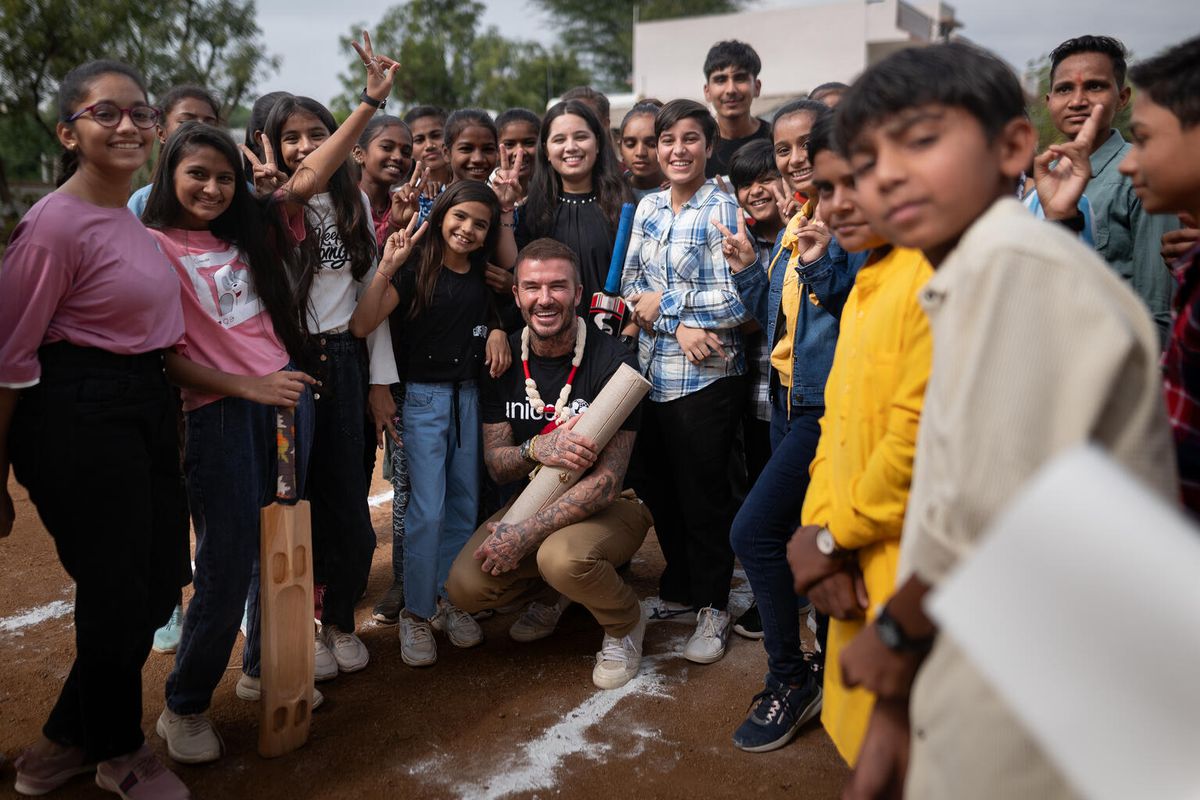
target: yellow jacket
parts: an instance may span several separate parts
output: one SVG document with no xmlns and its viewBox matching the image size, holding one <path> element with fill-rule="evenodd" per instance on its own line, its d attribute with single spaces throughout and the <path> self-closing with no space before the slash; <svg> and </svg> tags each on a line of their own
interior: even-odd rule
<svg viewBox="0 0 1200 800">
<path fill-rule="evenodd" d="M 826 405 L 817 452 L 810 467 L 811 480 L 802 510 L 802 524 L 828 527 L 840 547 L 856 551 L 871 604 L 866 616 L 871 619 L 894 591 L 900 537 L 911 479 L 920 413 L 931 364 L 932 342 L 927 316 L 918 303 L 917 294 L 934 273 L 921 251 L 895 248 L 877 262 L 862 267 L 842 313 L 839 337 L 825 392 Z M 842 685 L 838 660 L 840 652 L 863 627 L 863 621 L 829 621 L 822 721 L 842 756 L 852 765 L 856 760 L 873 703 L 873 695 L 860 689 L 848 690 Z"/>
</svg>

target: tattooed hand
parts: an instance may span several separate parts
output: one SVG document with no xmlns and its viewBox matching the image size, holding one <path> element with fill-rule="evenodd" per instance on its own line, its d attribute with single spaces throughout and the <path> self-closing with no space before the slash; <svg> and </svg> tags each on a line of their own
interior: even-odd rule
<svg viewBox="0 0 1200 800">
<path fill-rule="evenodd" d="M 496 576 L 514 570 L 535 543 L 523 525 L 498 522 L 490 522 L 487 527 L 492 534 L 476 550 L 473 555 L 478 560 L 482 560 L 481 570 Z"/>
<path fill-rule="evenodd" d="M 538 437 L 536 448 L 536 456 L 538 461 L 545 465 L 573 470 L 582 470 L 590 468 L 596 461 L 599 454 L 595 441 L 589 437 L 576 433 L 572 430 L 582 417 L 581 413 L 573 417 L 549 434 Z"/>
</svg>

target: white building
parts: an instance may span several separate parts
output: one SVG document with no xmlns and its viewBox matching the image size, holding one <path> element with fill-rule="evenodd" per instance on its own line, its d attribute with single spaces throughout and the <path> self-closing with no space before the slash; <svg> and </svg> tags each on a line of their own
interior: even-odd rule
<svg viewBox="0 0 1200 800">
<path fill-rule="evenodd" d="M 655 97 L 664 101 L 681 97 L 703 101 L 703 65 L 708 49 L 719 40 L 736 39 L 752 45 L 762 59 L 762 92 L 753 109 L 760 116 L 827 81 L 851 82 L 862 70 L 900 48 L 937 42 L 959 27 L 953 7 L 937 0 L 837 0 L 809 5 L 791 5 L 742 12 L 636 23 L 634 30 L 632 89 L 636 97 Z M 612 118 L 616 125 L 626 110 L 613 103 Z"/>
</svg>

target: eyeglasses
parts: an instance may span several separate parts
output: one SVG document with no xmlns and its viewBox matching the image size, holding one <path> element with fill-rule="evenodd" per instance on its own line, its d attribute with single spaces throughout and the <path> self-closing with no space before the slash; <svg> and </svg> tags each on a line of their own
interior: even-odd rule
<svg viewBox="0 0 1200 800">
<path fill-rule="evenodd" d="M 89 112 L 92 120 L 104 127 L 114 128 L 119 125 L 122 117 L 127 114 L 132 122 L 137 128 L 146 129 L 154 127 L 158 122 L 161 116 L 161 112 L 152 106 L 140 104 L 127 108 L 120 108 L 115 104 L 107 102 L 102 102 L 84 108 L 69 117 L 65 122 L 73 122 Z"/>
</svg>

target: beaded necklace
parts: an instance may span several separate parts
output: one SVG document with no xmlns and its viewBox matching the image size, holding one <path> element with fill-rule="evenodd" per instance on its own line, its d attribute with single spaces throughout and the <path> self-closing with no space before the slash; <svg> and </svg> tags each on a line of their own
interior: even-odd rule
<svg viewBox="0 0 1200 800">
<path fill-rule="evenodd" d="M 587 326 L 583 319 L 576 317 L 576 335 L 574 352 L 568 377 L 553 408 L 554 412 L 553 422 L 557 425 L 565 421 L 567 404 L 578 367 L 581 362 L 585 346 Z M 529 346 L 530 332 L 528 326 L 523 329 L 521 337 L 521 356 L 525 379 L 525 392 L 534 410 L 540 409 L 544 413 L 548 407 L 537 390 L 536 382 L 532 379 L 529 364 Z"/>
</svg>

